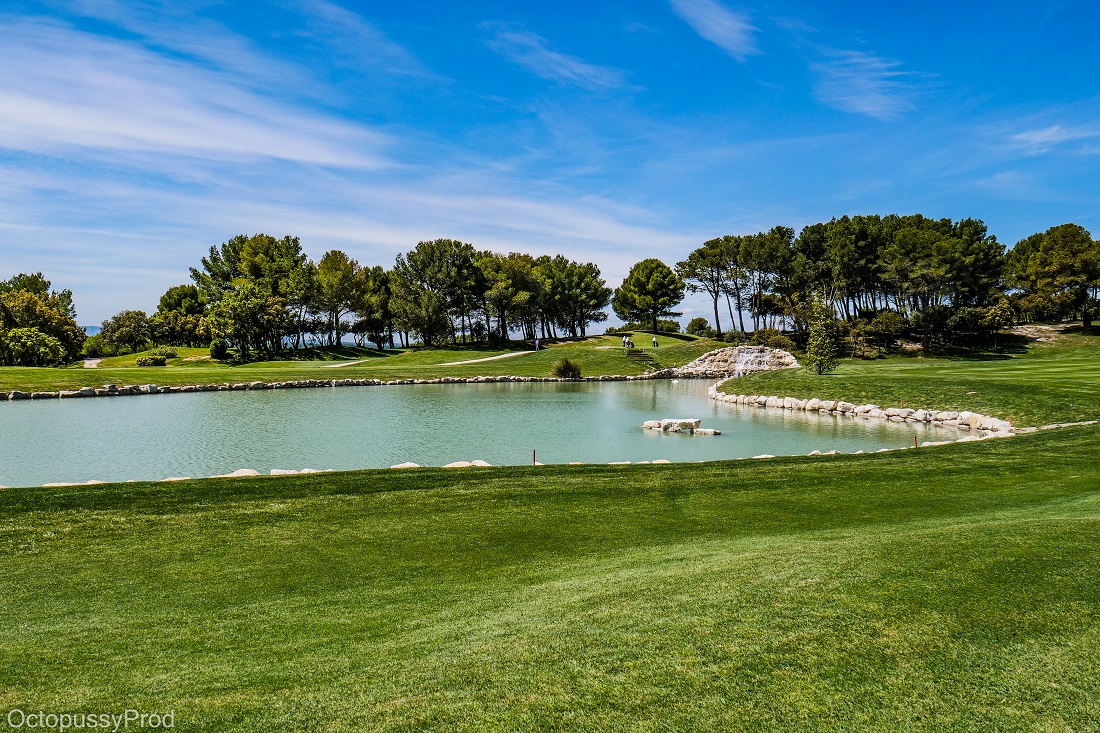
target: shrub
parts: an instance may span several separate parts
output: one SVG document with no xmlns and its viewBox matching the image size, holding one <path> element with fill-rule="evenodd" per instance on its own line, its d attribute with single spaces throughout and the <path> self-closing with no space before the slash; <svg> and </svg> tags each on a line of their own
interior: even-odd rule
<svg viewBox="0 0 1100 733">
<path fill-rule="evenodd" d="M 770 348 L 784 350 L 789 352 L 794 350 L 796 346 L 795 342 L 788 337 L 781 335 L 777 335 L 768 339 L 765 345 Z"/>
<path fill-rule="evenodd" d="M 551 375 L 558 378 L 567 379 L 581 379 L 581 374 L 580 366 L 577 362 L 564 358 L 552 364 Z"/>
<path fill-rule="evenodd" d="M 224 339 L 218 338 L 211 341 L 210 346 L 210 355 L 212 359 L 219 361 L 225 360 L 228 356 L 228 344 Z"/>
<path fill-rule="evenodd" d="M 152 366 L 156 367 L 165 366 L 167 360 L 164 356 L 145 355 L 137 357 L 136 362 L 137 366 Z"/>
<path fill-rule="evenodd" d="M 694 317 L 688 324 L 686 331 L 687 334 L 708 338 L 713 338 L 716 333 L 705 318 L 701 317 Z"/>
<path fill-rule="evenodd" d="M 769 340 L 782 335 L 778 330 L 769 328 L 760 328 L 753 332 L 752 336 L 749 340 L 749 344 L 757 346 L 767 346 Z"/>
<path fill-rule="evenodd" d="M 169 346 L 159 346 L 152 349 L 147 353 L 151 356 L 162 356 L 167 359 L 172 359 L 177 358 L 178 354 L 176 350 Z"/>
</svg>

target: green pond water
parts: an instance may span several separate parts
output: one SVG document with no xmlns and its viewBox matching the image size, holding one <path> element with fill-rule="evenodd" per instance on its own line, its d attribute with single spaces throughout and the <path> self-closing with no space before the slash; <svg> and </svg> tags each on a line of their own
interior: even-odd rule
<svg viewBox="0 0 1100 733">
<path fill-rule="evenodd" d="M 958 437 L 953 430 L 913 424 L 740 407 L 707 399 L 708 380 L 621 382 L 467 384 L 221 392 L 0 403 L 0 486 L 27 486 L 53 482 L 156 480 L 173 476 L 204 477 L 248 467 L 265 473 L 273 469 L 349 469 L 386 467 L 406 461 L 434 467 L 454 461 L 480 459 L 495 465 L 531 464 L 533 449 L 542 464 L 667 460 L 677 462 L 730 459 L 761 454 L 788 455 L 837 449 L 844 453 L 911 446 L 915 435 L 920 441 Z M 645 419 L 702 418 L 702 426 L 720 429 L 723 435 L 710 437 L 658 433 L 640 429 Z"/>
</svg>

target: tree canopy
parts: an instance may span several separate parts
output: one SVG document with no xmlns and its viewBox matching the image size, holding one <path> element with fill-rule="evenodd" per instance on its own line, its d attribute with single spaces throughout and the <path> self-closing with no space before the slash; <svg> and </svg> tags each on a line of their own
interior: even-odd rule
<svg viewBox="0 0 1100 733">
<path fill-rule="evenodd" d="M 675 317 L 682 314 L 671 310 L 684 299 L 685 283 L 672 269 L 656 258 L 649 258 L 639 262 L 634 265 L 620 287 L 615 291 L 612 301 L 612 306 L 616 314 L 625 321 L 637 320 L 651 323 L 652 330 L 656 331 L 659 317 Z"/>
<path fill-rule="evenodd" d="M 29 274 L 21 273 L 6 281 L 0 281 L 0 364 L 38 366 L 72 361 L 80 355 L 86 335 L 76 322 L 76 315 L 71 290 L 53 291 L 50 282 L 40 273 Z"/>
</svg>

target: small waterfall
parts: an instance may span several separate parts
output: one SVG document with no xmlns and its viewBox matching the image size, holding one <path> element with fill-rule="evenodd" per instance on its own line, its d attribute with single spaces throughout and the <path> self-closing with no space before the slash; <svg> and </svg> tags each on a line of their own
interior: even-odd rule
<svg viewBox="0 0 1100 733">
<path fill-rule="evenodd" d="M 737 378 L 749 374 L 797 366 L 797 362 L 790 353 L 762 346 L 739 346 L 720 349 L 701 356 L 693 362 L 676 370 L 678 376 L 720 376 Z"/>
</svg>

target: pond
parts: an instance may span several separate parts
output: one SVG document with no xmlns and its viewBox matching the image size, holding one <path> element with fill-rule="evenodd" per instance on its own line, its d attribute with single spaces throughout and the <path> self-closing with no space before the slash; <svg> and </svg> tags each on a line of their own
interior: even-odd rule
<svg viewBox="0 0 1100 733">
<path fill-rule="evenodd" d="M 707 399 L 708 380 L 652 380 L 623 382 L 459 384 L 216 392 L 65 400 L 7 402 L 0 405 L 0 486 L 26 486 L 54 482 L 157 480 L 172 476 L 204 477 L 240 469 L 359 469 L 413 462 L 427 466 L 478 459 L 497 465 L 531 464 L 533 449 L 542 464 L 667 460 L 677 462 L 729 459 L 763 454 L 788 455 L 837 449 L 844 453 L 911 446 L 915 435 L 922 441 L 958 437 L 952 429 L 924 425 L 741 407 Z M 666 434 L 640 429 L 645 419 L 702 418 L 702 427 L 721 429 L 719 437 Z"/>
</svg>

